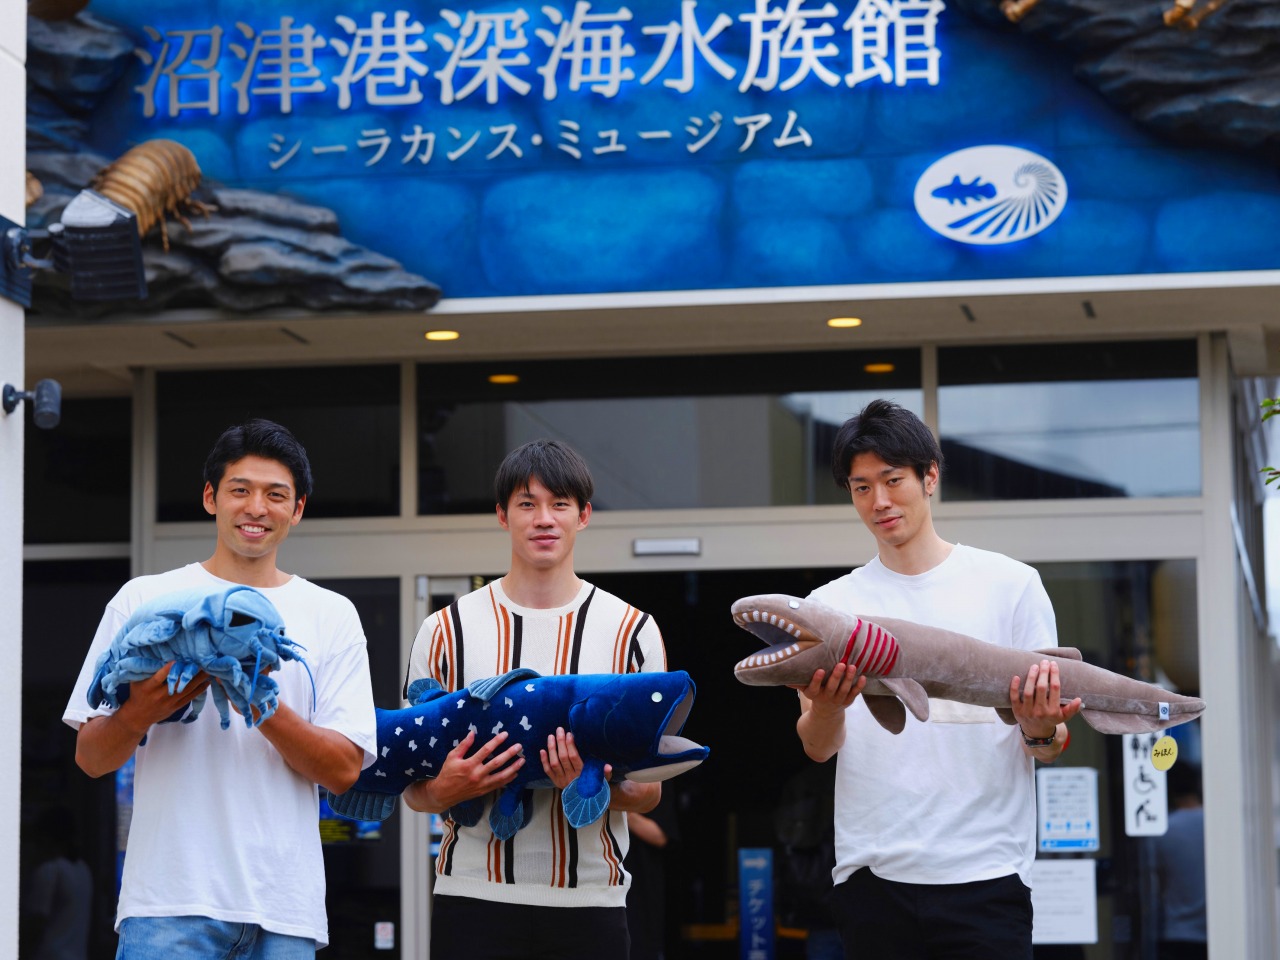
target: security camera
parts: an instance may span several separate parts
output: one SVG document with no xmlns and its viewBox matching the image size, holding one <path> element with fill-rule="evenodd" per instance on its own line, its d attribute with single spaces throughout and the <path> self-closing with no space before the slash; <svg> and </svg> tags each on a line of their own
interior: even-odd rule
<svg viewBox="0 0 1280 960">
<path fill-rule="evenodd" d="M 51 379 L 42 379 L 36 383 L 34 391 L 21 391 L 10 384 L 4 384 L 2 394 L 2 404 L 5 414 L 11 414 L 23 400 L 33 401 L 33 421 L 38 428 L 47 430 L 56 427 L 60 423 L 62 388 L 58 381 Z"/>
</svg>

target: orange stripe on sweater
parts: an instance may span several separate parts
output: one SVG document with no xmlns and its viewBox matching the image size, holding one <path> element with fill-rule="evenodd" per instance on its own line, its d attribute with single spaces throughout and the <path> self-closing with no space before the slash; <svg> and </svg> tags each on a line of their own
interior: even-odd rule
<svg viewBox="0 0 1280 960">
<path fill-rule="evenodd" d="M 494 667 L 494 676 L 503 675 L 509 668 L 504 665 L 510 662 L 511 631 L 508 610 L 497 602 L 495 592 L 491 585 L 487 588 L 495 621 L 495 631 L 498 641 L 496 648 L 496 661 Z"/>
<path fill-rule="evenodd" d="M 599 832 L 599 839 L 604 860 L 609 867 L 609 876 L 608 885 L 613 886 L 620 882 L 619 872 L 620 868 L 620 862 L 615 855 L 607 831 L 607 826 L 609 822 L 609 816 L 607 812 L 605 816 L 601 818 L 601 824 Z"/>
<path fill-rule="evenodd" d="M 491 882 L 502 883 L 502 841 L 491 835 L 487 843 L 488 851 L 488 878 Z"/>
<path fill-rule="evenodd" d="M 633 607 L 628 606 L 621 632 L 621 642 L 615 640 L 613 672 L 618 673 L 624 673 L 627 669 L 627 653 L 629 649 L 631 634 L 637 621 L 641 615 L 641 611 Z"/>
<path fill-rule="evenodd" d="M 447 664 L 450 681 L 449 690 L 457 690 L 460 685 L 460 679 L 456 675 L 454 667 L 456 660 L 456 642 L 453 631 L 453 626 L 447 608 L 440 611 L 438 620 L 443 632 L 441 667 L 441 676 L 446 672 L 444 668 Z"/>
<path fill-rule="evenodd" d="M 444 674 L 443 665 L 446 661 L 446 639 L 441 617 L 437 616 L 435 628 L 433 629 L 427 669 L 433 672 L 433 678 L 440 681 Z"/>
<path fill-rule="evenodd" d="M 568 673 L 571 660 L 572 636 L 574 613 L 571 612 L 560 618 L 560 624 L 557 642 L 556 674 L 563 675 Z"/>
</svg>

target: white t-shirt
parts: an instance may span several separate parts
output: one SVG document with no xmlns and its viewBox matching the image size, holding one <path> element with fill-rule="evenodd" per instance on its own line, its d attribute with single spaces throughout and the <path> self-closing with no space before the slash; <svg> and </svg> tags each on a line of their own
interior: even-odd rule
<svg viewBox="0 0 1280 960">
<path fill-rule="evenodd" d="M 930 720 L 923 724 L 908 716 L 904 732 L 894 735 L 877 724 L 860 696 L 846 713 L 846 739 L 838 754 L 835 798 L 836 884 L 864 866 L 890 881 L 924 884 L 964 883 L 1016 874 L 1028 885 L 1035 852 L 1035 794 L 1032 759 L 1023 751 L 1018 727 L 1003 723 L 992 709 L 930 699 Z M 1031 650 L 1057 647 L 1053 610 L 1035 569 L 1002 555 L 957 544 L 945 561 L 923 574 L 907 577 L 887 569 L 878 559 L 810 593 L 813 599 L 857 615 L 897 618 L 951 630 L 1002 646 Z"/>
<path fill-rule="evenodd" d="M 268 739 L 232 711 L 230 729 L 220 729 L 218 711 L 208 702 L 196 722 L 154 724 L 136 754 L 133 813 L 116 924 L 131 916 L 203 916 L 229 922 L 257 924 L 269 931 L 328 943 L 324 868 L 318 826 L 318 788 L 288 767 Z M 364 751 L 364 767 L 374 761 L 376 730 L 365 638 L 354 606 L 345 598 L 296 576 L 282 587 L 260 589 L 281 614 L 288 636 L 300 644 L 312 677 L 300 662 L 289 661 L 271 675 L 280 684 L 280 699 L 310 723 L 340 732 Z M 201 587 L 214 590 L 231 586 L 196 563 L 166 573 L 138 578 L 124 585 L 108 605 L 62 719 L 76 730 L 88 719 L 113 712 L 110 707 L 91 709 L 85 698 L 99 657 L 137 606 L 166 594 Z"/>
</svg>

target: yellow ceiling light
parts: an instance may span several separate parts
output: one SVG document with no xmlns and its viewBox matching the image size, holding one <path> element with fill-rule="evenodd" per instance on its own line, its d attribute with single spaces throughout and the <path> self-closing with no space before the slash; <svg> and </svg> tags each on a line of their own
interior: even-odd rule
<svg viewBox="0 0 1280 960">
<path fill-rule="evenodd" d="M 852 317 L 837 317 L 828 320 L 826 324 L 830 327 L 839 329 L 859 327 L 863 322 L 860 318 Z"/>
<path fill-rule="evenodd" d="M 432 341 L 451 341 L 460 338 L 460 332 L 453 330 L 431 330 L 424 333 L 425 339 Z"/>
<path fill-rule="evenodd" d="M 518 383 L 520 379 L 518 375 L 514 374 L 490 374 L 487 381 L 493 384 L 513 384 Z"/>
<path fill-rule="evenodd" d="M 892 363 L 886 362 L 879 362 L 875 363 L 869 363 L 864 366 L 864 371 L 870 374 L 886 374 L 894 372 L 896 366 Z"/>
</svg>

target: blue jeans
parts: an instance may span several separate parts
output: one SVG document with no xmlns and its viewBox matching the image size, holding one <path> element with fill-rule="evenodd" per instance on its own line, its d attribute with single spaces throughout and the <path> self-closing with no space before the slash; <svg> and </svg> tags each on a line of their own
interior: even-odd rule
<svg viewBox="0 0 1280 960">
<path fill-rule="evenodd" d="M 269 932 L 255 924 L 224 922 L 200 916 L 176 917 L 130 917 L 122 921 L 116 960 L 169 960 L 180 957 L 184 960 L 314 960 L 316 953 L 315 940 Z"/>
</svg>

